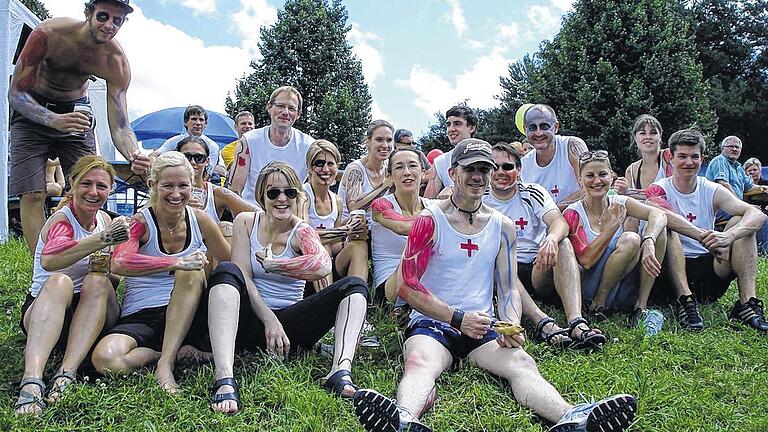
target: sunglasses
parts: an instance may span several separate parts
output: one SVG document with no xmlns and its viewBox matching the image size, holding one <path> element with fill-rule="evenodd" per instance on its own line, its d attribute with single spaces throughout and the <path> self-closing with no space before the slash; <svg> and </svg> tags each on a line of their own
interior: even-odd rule
<svg viewBox="0 0 768 432">
<path fill-rule="evenodd" d="M 287 199 L 295 199 L 298 195 L 297 189 L 293 188 L 287 188 L 283 189 L 275 188 L 271 188 L 266 191 L 266 195 L 268 199 L 273 200 L 277 199 L 281 193 L 285 195 Z"/>
<path fill-rule="evenodd" d="M 500 168 L 505 171 L 509 171 L 517 169 L 517 165 L 516 165 L 512 163 L 503 163 L 499 165 Z"/>
<path fill-rule="evenodd" d="M 193 162 L 197 164 L 201 164 L 205 162 L 208 157 L 207 155 L 203 154 L 199 154 L 183 153 L 186 158 L 189 162 Z"/>
<path fill-rule="evenodd" d="M 95 16 L 97 21 L 101 23 L 107 22 L 110 17 L 109 13 L 102 11 L 98 11 Z M 120 27 L 127 19 L 126 17 L 116 16 L 111 16 L 112 22 L 115 26 Z"/>
<path fill-rule="evenodd" d="M 582 153 L 579 157 L 579 162 L 586 162 L 595 159 L 608 159 L 609 157 L 607 150 L 594 150 L 592 151 L 586 151 Z"/>
</svg>

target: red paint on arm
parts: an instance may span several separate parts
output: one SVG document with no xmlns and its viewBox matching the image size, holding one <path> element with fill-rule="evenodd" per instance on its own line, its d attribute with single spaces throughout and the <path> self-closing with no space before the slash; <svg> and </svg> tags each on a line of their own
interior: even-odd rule
<svg viewBox="0 0 768 432">
<path fill-rule="evenodd" d="M 647 199 L 657 206 L 662 208 L 666 210 L 674 212 L 674 210 L 670 204 L 667 200 L 665 191 L 660 185 L 652 184 L 647 188 L 646 193 Z"/>
<path fill-rule="evenodd" d="M 242 167 L 246 165 L 246 161 L 244 157 L 243 156 L 239 156 L 238 159 L 238 166 L 240 166 Z"/>
<path fill-rule="evenodd" d="M 147 271 L 164 269 L 176 263 L 176 259 L 169 257 L 161 257 L 141 255 L 138 252 L 141 237 L 145 234 L 146 230 L 145 224 L 133 219 L 129 231 L 129 240 L 118 245 L 115 249 L 113 256 L 113 260 L 120 266 L 127 270 L 140 271 Z"/>
<path fill-rule="evenodd" d="M 572 209 L 569 209 L 562 213 L 569 227 L 569 239 L 574 249 L 574 251 L 577 256 L 581 256 L 589 245 L 585 231 L 580 222 L 580 218 L 579 213 Z"/>
<path fill-rule="evenodd" d="M 74 229 L 68 220 L 63 220 L 56 223 L 48 230 L 46 243 L 42 251 L 42 255 L 55 255 L 68 249 L 78 244 L 78 241 L 74 240 Z"/>
<path fill-rule="evenodd" d="M 327 251 L 323 246 L 317 233 L 312 227 L 306 226 L 298 229 L 297 233 L 300 243 L 300 247 L 302 255 L 294 258 L 274 259 L 277 272 L 299 279 L 310 280 L 317 280 L 332 272 L 332 263 L 331 258 Z"/>
<path fill-rule="evenodd" d="M 399 295 L 407 300 L 406 292 L 408 288 L 417 292 L 429 295 L 429 290 L 419 280 L 426 270 L 434 243 L 435 222 L 432 216 L 422 215 L 417 217 L 411 229 L 402 260 L 402 273 L 404 285 L 399 287 Z"/>
<path fill-rule="evenodd" d="M 402 215 L 396 212 L 392 203 L 388 200 L 382 197 L 377 199 L 373 201 L 372 206 L 372 211 L 379 213 L 385 218 L 394 221 L 409 222 L 414 220 L 414 218 L 409 218 Z"/>
<path fill-rule="evenodd" d="M 21 91 L 28 91 L 32 89 L 36 83 L 38 67 L 41 61 L 44 59 L 48 49 L 48 36 L 42 30 L 36 29 L 29 36 L 20 56 L 19 60 L 24 68 L 32 68 L 18 81 L 17 88 Z"/>
</svg>

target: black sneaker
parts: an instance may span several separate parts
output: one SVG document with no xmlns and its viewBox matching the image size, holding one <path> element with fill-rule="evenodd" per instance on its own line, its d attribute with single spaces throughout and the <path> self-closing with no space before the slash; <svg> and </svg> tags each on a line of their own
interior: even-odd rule
<svg viewBox="0 0 768 432">
<path fill-rule="evenodd" d="M 644 310 L 640 308 L 635 308 L 629 317 L 628 322 L 629 327 L 632 328 L 637 328 L 640 324 L 642 321 L 643 312 Z"/>
<path fill-rule="evenodd" d="M 678 298 L 677 319 L 680 326 L 690 331 L 699 331 L 703 330 L 704 326 L 703 318 L 701 316 L 698 309 L 698 303 L 695 297 L 692 293 L 691 295 L 683 295 Z"/>
<path fill-rule="evenodd" d="M 356 416 L 366 431 L 371 432 L 432 432 L 430 428 L 415 420 L 409 421 L 402 420 L 400 414 L 400 409 L 394 400 L 383 395 L 374 390 L 368 389 L 361 389 L 356 392 L 353 397 L 353 404 Z"/>
<path fill-rule="evenodd" d="M 739 299 L 737 300 L 729 316 L 730 320 L 738 321 L 743 324 L 751 327 L 763 332 L 768 332 L 768 323 L 765 319 L 762 300 L 752 297 L 746 304 L 742 304 Z"/>
</svg>

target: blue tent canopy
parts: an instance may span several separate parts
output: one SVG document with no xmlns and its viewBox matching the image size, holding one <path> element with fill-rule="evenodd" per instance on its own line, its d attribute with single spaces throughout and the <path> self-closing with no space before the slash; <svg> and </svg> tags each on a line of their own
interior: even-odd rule
<svg viewBox="0 0 768 432">
<path fill-rule="evenodd" d="M 142 141 L 144 149 L 154 149 L 159 147 L 166 139 L 184 132 L 183 117 L 186 107 L 175 107 L 161 110 L 143 116 L 130 123 L 138 141 Z M 217 143 L 221 147 L 237 139 L 238 135 L 235 129 L 234 121 L 224 114 L 208 110 L 208 121 L 204 134 Z"/>
</svg>

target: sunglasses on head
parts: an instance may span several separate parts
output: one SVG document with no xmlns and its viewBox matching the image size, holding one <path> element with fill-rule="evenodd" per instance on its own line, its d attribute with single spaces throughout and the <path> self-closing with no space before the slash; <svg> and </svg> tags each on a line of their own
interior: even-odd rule
<svg viewBox="0 0 768 432">
<path fill-rule="evenodd" d="M 605 159 L 607 160 L 609 156 L 607 151 L 603 150 L 594 150 L 592 151 L 586 151 L 582 153 L 579 157 L 580 162 L 584 162 L 589 161 L 595 159 Z"/>
<path fill-rule="evenodd" d="M 97 21 L 101 23 L 107 22 L 110 18 L 110 14 L 104 11 L 98 11 L 95 16 Z M 111 16 L 112 22 L 115 26 L 120 27 L 127 19 L 126 17 L 116 16 Z"/>
<path fill-rule="evenodd" d="M 271 188 L 266 191 L 266 195 L 268 199 L 273 200 L 277 199 L 281 193 L 285 195 L 288 199 L 294 199 L 297 197 L 298 193 L 297 189 L 293 188 L 287 188 L 283 189 L 275 188 Z"/>
<path fill-rule="evenodd" d="M 207 155 L 203 154 L 202 154 L 183 153 L 186 158 L 189 162 L 193 162 L 197 164 L 201 164 L 205 162 L 208 157 Z"/>
</svg>

